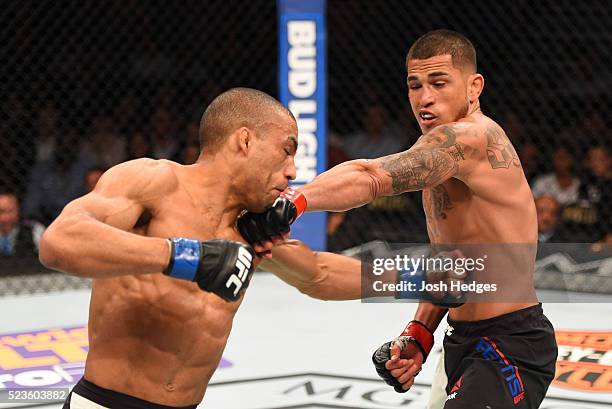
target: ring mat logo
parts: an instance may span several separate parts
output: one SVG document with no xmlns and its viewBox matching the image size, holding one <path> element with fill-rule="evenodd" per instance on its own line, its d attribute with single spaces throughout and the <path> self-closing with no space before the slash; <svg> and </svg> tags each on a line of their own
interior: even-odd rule
<svg viewBox="0 0 612 409">
<path fill-rule="evenodd" d="M 556 331 L 556 336 L 559 352 L 557 360 L 555 377 L 553 385 L 562 387 L 594 392 L 612 392 L 612 332 L 580 331 Z"/>
</svg>

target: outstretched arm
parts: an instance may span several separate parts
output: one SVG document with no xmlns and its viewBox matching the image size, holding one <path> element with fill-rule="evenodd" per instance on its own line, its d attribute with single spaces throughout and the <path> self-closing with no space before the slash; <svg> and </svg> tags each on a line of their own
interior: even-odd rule
<svg viewBox="0 0 612 409">
<path fill-rule="evenodd" d="M 386 293 L 379 292 L 375 294 L 368 290 L 372 288 L 371 283 L 364 283 L 363 290 L 368 292 L 362 293 L 362 280 L 370 280 L 371 274 L 361 274 L 361 264 L 360 260 L 350 257 L 327 252 L 314 252 L 305 244 L 297 240 L 290 240 L 284 244 L 276 247 L 272 251 L 272 258 L 263 260 L 259 267 L 272 272 L 284 281 L 295 287 L 303 293 L 315 298 L 327 300 L 348 300 L 371 296 L 393 296 L 393 293 Z M 397 271 L 389 271 L 376 279 L 388 282 L 396 282 Z"/>
<path fill-rule="evenodd" d="M 439 184 L 452 177 L 460 179 L 465 178 L 474 166 L 483 156 L 483 148 L 484 134 L 478 125 L 465 122 L 457 122 L 451 124 L 438 126 L 420 138 L 415 145 L 406 151 L 372 160 L 355 160 L 343 163 L 318 176 L 310 183 L 298 189 L 306 198 L 308 205 L 307 211 L 342 211 L 361 206 L 368 203 L 381 196 L 397 195 L 404 192 L 421 190 Z"/>
</svg>

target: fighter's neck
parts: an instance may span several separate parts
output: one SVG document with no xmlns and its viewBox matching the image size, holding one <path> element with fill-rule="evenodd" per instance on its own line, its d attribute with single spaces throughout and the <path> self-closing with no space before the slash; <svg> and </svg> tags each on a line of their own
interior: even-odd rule
<svg viewBox="0 0 612 409">
<path fill-rule="evenodd" d="M 478 114 L 482 115 L 482 113 L 479 100 L 476 100 L 468 109 L 468 111 L 466 115 L 466 117 L 468 117 L 472 115 Z"/>
<path fill-rule="evenodd" d="M 217 228 L 233 227 L 238 216 L 244 209 L 244 204 L 240 197 L 234 192 L 232 183 L 233 181 L 232 172 L 226 167 L 210 161 L 200 161 L 195 164 L 183 167 L 185 176 L 183 182 L 185 188 L 191 197 L 195 206 L 203 209 L 212 219 L 217 220 Z"/>
</svg>

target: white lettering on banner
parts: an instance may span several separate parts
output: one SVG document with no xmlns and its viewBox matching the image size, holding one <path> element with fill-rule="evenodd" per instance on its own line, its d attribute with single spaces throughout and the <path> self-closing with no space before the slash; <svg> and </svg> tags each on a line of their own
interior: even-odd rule
<svg viewBox="0 0 612 409">
<path fill-rule="evenodd" d="M 31 387 L 50 385 L 56 384 L 62 381 L 62 377 L 56 373 L 52 371 L 48 370 L 36 370 L 34 371 L 30 371 L 24 372 L 17 374 L 14 378 L 14 382 L 19 385 Z"/>
<path fill-rule="evenodd" d="M 316 72 L 289 71 L 289 89 L 291 93 L 296 97 L 301 98 L 306 98 L 314 94 L 316 90 Z"/>
<path fill-rule="evenodd" d="M 288 108 L 295 116 L 297 123 L 299 135 L 299 144 L 295 158 L 296 171 L 297 175 L 295 184 L 304 184 L 309 182 L 317 176 L 317 159 L 318 141 L 316 136 L 317 126 L 317 102 L 313 97 L 317 89 L 316 55 L 317 51 L 316 46 L 317 35 L 315 22 L 307 20 L 294 20 L 287 23 L 289 49 L 287 59 L 289 69 L 288 76 L 288 86 L 289 94 Z"/>
<path fill-rule="evenodd" d="M 314 46 L 305 46 L 303 47 L 295 47 L 290 49 L 288 55 L 289 66 L 296 70 L 311 71 L 316 70 L 316 62 L 314 59 L 316 55 L 316 50 Z"/>
<path fill-rule="evenodd" d="M 46 369 L 44 370 L 33 370 L 20 372 L 14 375 L 8 374 L 0 374 L 0 390 L 7 388 L 7 383 L 12 383 L 16 386 L 21 387 L 29 387 L 54 386 L 66 379 L 59 373 L 55 371 Z"/>
</svg>

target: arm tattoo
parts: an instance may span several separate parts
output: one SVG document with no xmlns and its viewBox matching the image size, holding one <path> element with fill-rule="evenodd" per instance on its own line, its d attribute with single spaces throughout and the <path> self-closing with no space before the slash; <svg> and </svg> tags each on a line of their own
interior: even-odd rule
<svg viewBox="0 0 612 409">
<path fill-rule="evenodd" d="M 521 167 L 517 154 L 507 137 L 500 128 L 492 126 L 488 126 L 485 131 L 485 135 L 487 140 L 487 156 L 492 169 L 503 168 L 508 169 L 512 163 L 515 167 Z"/>
<path fill-rule="evenodd" d="M 398 194 L 402 192 L 419 190 L 439 184 L 456 174 L 459 161 L 464 161 L 469 154 L 473 154 L 476 150 L 464 144 L 456 142 L 458 130 L 451 126 L 441 126 L 422 136 L 411 149 L 397 154 L 387 156 L 380 159 L 381 166 L 389 175 L 392 179 L 393 194 Z M 470 153 L 466 156 L 466 150 Z"/>
</svg>

